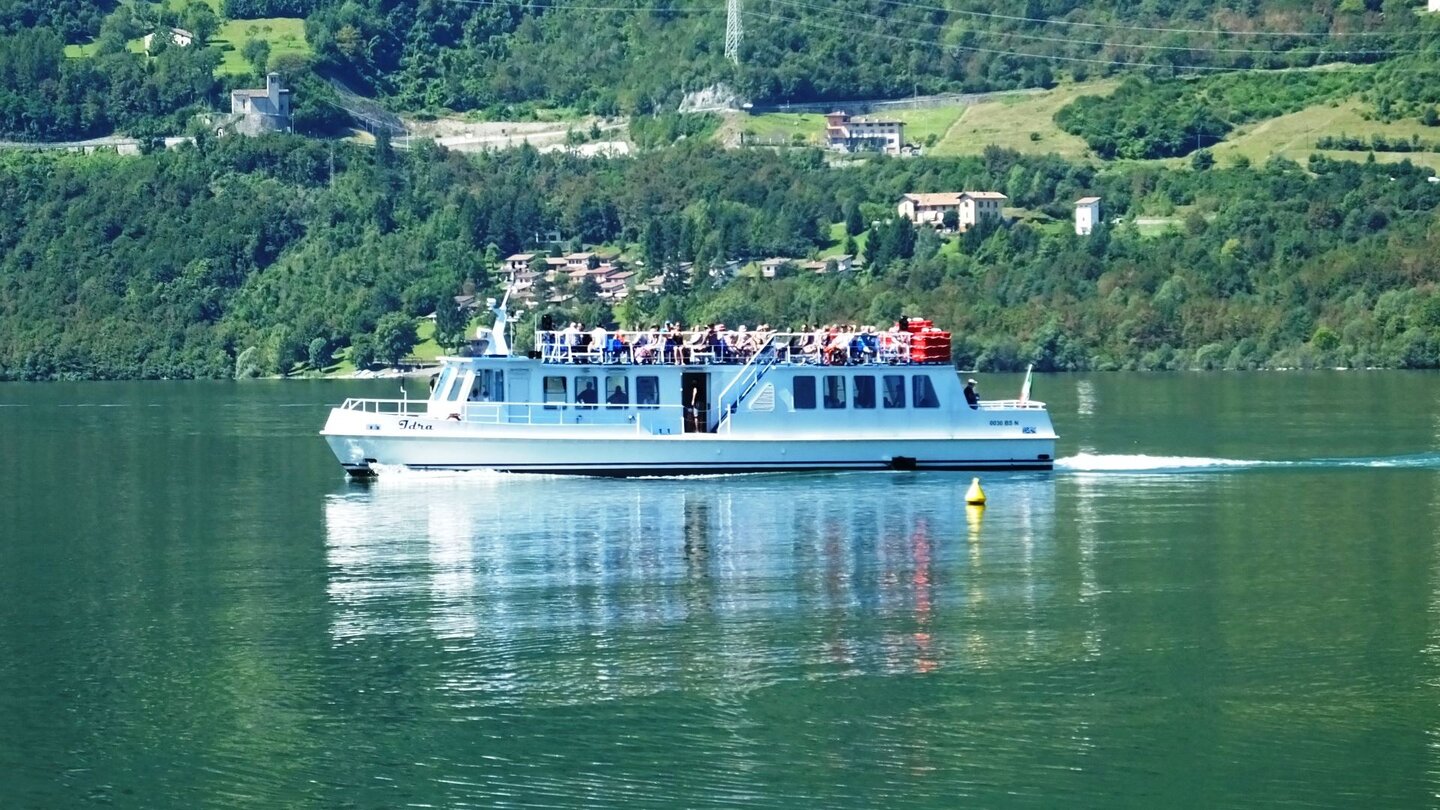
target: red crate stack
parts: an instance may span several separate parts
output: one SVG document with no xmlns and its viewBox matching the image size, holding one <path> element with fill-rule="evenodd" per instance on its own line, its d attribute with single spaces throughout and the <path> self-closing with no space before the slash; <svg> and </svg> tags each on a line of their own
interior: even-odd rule
<svg viewBox="0 0 1440 810">
<path fill-rule="evenodd" d="M 913 363 L 949 363 L 951 356 L 951 337 L 950 332 L 934 328 L 932 322 L 926 319 L 911 319 L 907 324 L 907 331 L 911 333 L 910 344 L 910 358 Z"/>
</svg>

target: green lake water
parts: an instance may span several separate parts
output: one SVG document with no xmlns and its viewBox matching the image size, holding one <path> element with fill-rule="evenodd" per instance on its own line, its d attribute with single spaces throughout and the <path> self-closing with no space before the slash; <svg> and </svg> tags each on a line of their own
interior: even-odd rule
<svg viewBox="0 0 1440 810">
<path fill-rule="evenodd" d="M 328 406 L 352 395 L 395 396 L 395 381 L 0 385 L 0 808 L 395 807 L 1430 807 L 1440 803 L 1440 375 L 1396 372 L 1317 373 L 1045 376 L 1035 383 L 1062 437 L 1056 472 L 985 476 L 990 505 L 978 514 L 961 503 L 970 475 L 901 473 L 608 480 L 470 474 L 397 474 L 368 485 L 348 482 L 317 433 Z M 1013 395 L 1019 378 L 986 374 L 982 395 Z"/>
</svg>

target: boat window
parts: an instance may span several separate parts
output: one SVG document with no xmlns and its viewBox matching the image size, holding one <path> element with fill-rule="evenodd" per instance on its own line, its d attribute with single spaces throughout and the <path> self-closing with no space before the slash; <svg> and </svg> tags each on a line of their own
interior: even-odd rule
<svg viewBox="0 0 1440 810">
<path fill-rule="evenodd" d="M 888 409 L 898 409 L 906 407 L 906 396 L 905 379 L 903 375 L 883 375 L 883 406 Z"/>
<path fill-rule="evenodd" d="M 469 375 L 462 373 L 457 373 L 445 397 L 449 401 L 456 401 L 464 387 L 464 383 Z"/>
<path fill-rule="evenodd" d="M 858 375 L 853 378 L 854 389 L 852 402 L 854 407 L 858 409 L 873 409 L 876 405 L 876 394 L 875 377 L 867 375 Z"/>
<path fill-rule="evenodd" d="M 582 409 L 594 409 L 599 400 L 596 376 L 583 375 L 575 377 L 574 402 Z"/>
<path fill-rule="evenodd" d="M 607 408 L 621 408 L 629 403 L 628 378 L 623 374 L 608 374 L 605 379 L 605 385 Z"/>
<path fill-rule="evenodd" d="M 939 408 L 938 397 L 929 375 L 918 374 L 912 377 L 913 385 L 913 400 L 915 408 Z"/>
<path fill-rule="evenodd" d="M 659 406 L 659 391 L 658 376 L 645 375 L 636 377 L 636 397 L 637 405 L 642 408 L 654 408 Z"/>
<path fill-rule="evenodd" d="M 846 377 L 839 375 L 824 375 L 823 380 L 823 404 L 826 409 L 842 409 L 846 407 Z"/>
<path fill-rule="evenodd" d="M 438 381 L 431 387 L 431 398 L 438 401 L 442 398 L 446 389 L 449 384 L 454 373 L 454 369 L 450 367 L 445 367 L 439 376 Z"/>
<path fill-rule="evenodd" d="M 473 402 L 486 402 L 499 401 L 504 399 L 503 393 L 504 371 L 492 369 L 481 369 L 476 372 L 469 396 L 469 400 Z"/>
<path fill-rule="evenodd" d="M 545 407 L 552 410 L 563 406 L 567 399 L 566 392 L 566 378 L 562 376 L 545 376 L 543 380 L 543 387 Z"/>
<path fill-rule="evenodd" d="M 795 409 L 814 409 L 816 405 L 816 396 L 815 377 L 806 375 L 797 375 L 792 382 L 792 393 L 793 405 Z"/>
</svg>

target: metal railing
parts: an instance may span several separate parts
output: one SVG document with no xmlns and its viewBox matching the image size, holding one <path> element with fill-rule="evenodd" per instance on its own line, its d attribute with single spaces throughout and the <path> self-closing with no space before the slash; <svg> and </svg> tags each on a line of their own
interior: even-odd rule
<svg viewBox="0 0 1440 810">
<path fill-rule="evenodd" d="M 978 410 L 1046 410 L 1045 403 L 1032 400 L 1024 400 L 1015 399 L 1011 400 L 981 400 L 978 404 Z"/>
<path fill-rule="evenodd" d="M 723 427 L 728 428 L 739 405 L 765 375 L 780 360 L 773 336 L 756 352 L 747 361 L 743 369 L 731 379 L 730 383 L 723 389 L 717 399 L 720 406 L 721 415 L 716 427 L 717 432 Z M 738 389 L 739 393 L 730 399 L 730 393 Z"/>
<path fill-rule="evenodd" d="M 773 347 L 776 365 L 925 365 L 948 364 L 948 360 L 912 360 L 912 344 L 919 333 L 886 331 L 830 332 L 823 329 L 809 332 L 737 331 L 715 332 L 707 331 L 558 330 L 535 332 L 535 340 L 542 362 L 552 364 L 629 365 L 673 364 L 678 365 L 747 364 L 766 347 Z"/>
<path fill-rule="evenodd" d="M 340 407 L 344 410 L 404 416 L 435 418 L 437 409 L 445 414 L 440 418 L 471 424 L 494 425 L 592 427 L 633 426 L 637 433 L 677 433 L 682 425 L 682 407 L 674 404 L 630 404 L 553 402 L 440 402 L 443 407 L 433 410 L 428 407 L 434 401 L 397 399 L 349 398 Z M 422 406 L 421 410 L 413 410 L 416 405 Z"/>
</svg>

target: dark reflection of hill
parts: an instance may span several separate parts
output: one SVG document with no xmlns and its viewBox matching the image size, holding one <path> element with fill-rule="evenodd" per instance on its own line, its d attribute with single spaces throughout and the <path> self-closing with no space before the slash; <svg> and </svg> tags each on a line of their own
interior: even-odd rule
<svg viewBox="0 0 1440 810">
<path fill-rule="evenodd" d="M 718 696 L 789 679 L 881 673 L 922 673 L 949 665 L 1004 668 L 1015 659 L 1054 655 L 1053 645 L 1084 646 L 1083 629 L 1062 638 L 1037 629 L 1035 619 L 1055 598 L 1073 599 L 1080 588 L 1056 588 L 1075 574 L 1040 571 L 1054 566 L 1054 480 L 1045 476 L 996 477 L 987 481 L 993 503 L 981 516 L 962 504 L 968 476 L 769 476 L 676 480 L 603 481 L 478 475 L 401 476 L 330 498 L 325 508 L 334 640 L 344 645 L 397 636 L 434 646 L 433 687 L 475 707 L 516 702 L 579 703 L 685 687 Z"/>
</svg>

